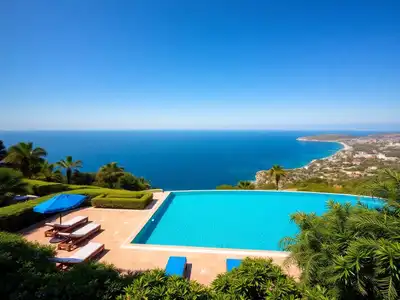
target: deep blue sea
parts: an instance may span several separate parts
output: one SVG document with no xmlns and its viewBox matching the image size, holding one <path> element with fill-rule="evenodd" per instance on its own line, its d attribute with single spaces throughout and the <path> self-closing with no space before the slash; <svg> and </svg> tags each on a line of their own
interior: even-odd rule
<svg viewBox="0 0 400 300">
<path fill-rule="evenodd" d="M 48 152 L 48 158 L 49 162 L 55 162 L 71 154 L 74 160 L 83 160 L 83 171 L 97 171 L 100 166 L 109 162 L 116 161 L 127 170 L 138 176 L 142 176 L 150 180 L 153 186 L 162 188 L 166 190 L 183 189 L 211 189 L 221 184 L 235 184 L 241 180 L 254 180 L 257 171 L 270 168 L 274 164 L 279 164 L 286 168 L 295 168 L 305 165 L 314 159 L 326 157 L 338 151 L 342 146 L 336 143 L 310 142 L 301 142 L 296 140 L 297 137 L 323 133 L 314 131 L 171 131 L 20 131 L 0 131 L 0 138 L 8 146 L 21 141 L 27 142 L 32 141 L 34 145 L 45 148 Z"/>
</svg>

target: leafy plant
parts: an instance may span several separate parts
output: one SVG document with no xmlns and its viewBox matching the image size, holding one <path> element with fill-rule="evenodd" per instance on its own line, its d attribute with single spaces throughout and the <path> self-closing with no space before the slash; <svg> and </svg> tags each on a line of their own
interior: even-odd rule
<svg viewBox="0 0 400 300">
<path fill-rule="evenodd" d="M 0 140 L 0 163 L 7 155 L 7 150 L 2 140 Z"/>
<path fill-rule="evenodd" d="M 96 173 L 85 172 L 81 172 L 77 170 L 75 170 L 72 175 L 71 181 L 73 184 L 80 185 L 92 185 L 94 182 L 96 177 Z"/>
<path fill-rule="evenodd" d="M 28 185 L 25 181 L 24 183 L 21 173 L 11 169 L 7 168 L 0 168 L 0 206 L 1 206 L 9 201 L 14 198 L 15 195 L 22 194 L 27 194 L 29 191 Z"/>
<path fill-rule="evenodd" d="M 108 187 L 111 188 L 115 188 L 117 183 L 118 183 L 119 178 L 123 176 L 124 174 L 124 168 L 119 166 L 117 162 L 112 162 L 105 165 L 100 168 L 98 174 L 97 172 L 96 180 L 100 185 L 104 184 Z"/>
<path fill-rule="evenodd" d="M 299 234 L 290 238 L 285 238 L 282 242 L 284 249 L 291 252 L 291 261 L 296 263 L 300 268 L 302 272 L 301 278 L 304 283 L 312 286 L 318 284 L 329 290 L 340 299 L 399 299 L 400 283 L 400 221 L 398 173 L 384 171 L 384 181 L 377 182 L 371 188 L 371 194 L 389 197 L 381 202 L 383 207 L 376 209 L 370 209 L 362 205 L 352 206 L 348 204 L 343 205 L 332 201 L 328 203 L 329 211 L 322 216 L 311 214 L 297 213 L 292 216 L 292 220 L 299 226 L 300 230 Z"/>
<path fill-rule="evenodd" d="M 39 173 L 36 176 L 36 178 L 50 182 L 56 182 L 60 183 L 63 182 L 63 177 L 62 173 L 58 170 L 55 170 L 55 164 L 51 164 L 47 161 L 45 161 L 41 164 Z"/>
<path fill-rule="evenodd" d="M 251 190 L 255 188 L 255 186 L 253 182 L 249 181 L 239 181 L 238 186 L 237 184 L 237 188 L 247 190 Z"/>
<path fill-rule="evenodd" d="M 287 173 L 281 166 L 277 165 L 273 165 L 271 169 L 267 171 L 268 176 L 269 176 L 274 179 L 276 186 L 277 191 L 279 188 L 279 184 L 280 180 L 284 177 L 286 177 Z"/>
<path fill-rule="evenodd" d="M 228 299 L 291 299 L 290 297 L 297 299 L 301 297 L 301 291 L 294 280 L 283 273 L 281 268 L 272 263 L 272 259 L 254 258 L 247 258 L 242 261 L 240 266 L 227 273 L 219 274 L 215 280 L 211 284 L 212 289 L 218 294 L 228 296 Z"/>
<path fill-rule="evenodd" d="M 78 160 L 77 161 L 73 161 L 72 156 L 67 156 L 65 160 L 59 160 L 61 161 L 57 162 L 57 166 L 58 166 L 66 171 L 67 183 L 69 184 L 71 183 L 71 179 L 72 173 L 73 171 L 82 167 L 82 161 Z"/>
<path fill-rule="evenodd" d="M 126 172 L 119 178 L 118 187 L 127 190 L 137 191 L 146 190 L 150 188 L 150 184 L 147 180 L 142 177 L 137 177 L 130 173 Z"/>
<path fill-rule="evenodd" d="M 8 150 L 7 156 L 4 159 L 5 162 L 14 166 L 20 170 L 24 176 L 30 178 L 36 173 L 40 170 L 40 165 L 44 162 L 44 158 L 48 153 L 42 148 L 38 147 L 34 148 L 32 142 L 26 143 L 22 142 L 12 146 Z"/>
</svg>

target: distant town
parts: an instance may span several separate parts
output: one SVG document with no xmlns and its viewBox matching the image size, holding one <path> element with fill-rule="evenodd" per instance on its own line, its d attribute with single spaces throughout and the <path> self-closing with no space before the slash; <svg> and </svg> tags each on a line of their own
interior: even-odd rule
<svg viewBox="0 0 400 300">
<path fill-rule="evenodd" d="M 373 176 L 377 174 L 379 170 L 385 168 L 400 169 L 400 133 L 394 133 L 390 134 L 377 134 L 359 137 L 335 134 L 300 137 L 298 141 L 317 142 L 336 142 L 340 143 L 345 147 L 333 155 L 322 159 L 314 160 L 306 166 L 300 168 L 288 170 L 288 175 L 284 183 L 288 183 L 315 178 L 326 179 L 332 181 L 346 180 L 350 179 Z M 266 171 L 259 171 L 256 175 L 256 183 L 262 184 L 270 181 Z"/>
</svg>

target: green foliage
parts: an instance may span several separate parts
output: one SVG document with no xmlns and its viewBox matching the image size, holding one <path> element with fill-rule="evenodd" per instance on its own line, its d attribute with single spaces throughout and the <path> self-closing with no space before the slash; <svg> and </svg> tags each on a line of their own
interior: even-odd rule
<svg viewBox="0 0 400 300">
<path fill-rule="evenodd" d="M 28 184 L 33 193 L 38 196 L 44 196 L 56 193 L 59 193 L 68 190 L 68 186 L 61 183 L 56 183 L 37 180 L 27 179 L 23 180 Z"/>
<path fill-rule="evenodd" d="M 43 148 L 38 147 L 34 148 L 32 142 L 26 143 L 22 142 L 12 146 L 8 150 L 7 156 L 4 159 L 5 162 L 19 169 L 25 177 L 31 178 L 34 174 L 38 173 L 40 169 L 40 165 L 42 164 L 47 153 Z"/>
<path fill-rule="evenodd" d="M 114 299 L 123 292 L 123 288 L 133 281 L 136 276 L 126 275 L 121 275 L 113 266 L 99 263 L 85 263 L 77 265 L 67 271 L 61 271 L 55 268 L 55 264 L 49 261 L 50 257 L 54 256 L 55 252 L 51 247 L 44 246 L 34 243 L 28 242 L 19 236 L 0 232 L 0 299 L 11 299 L 28 300 L 32 299 L 55 300 L 68 300 L 91 299 L 95 300 L 99 299 L 103 300 Z"/>
<path fill-rule="evenodd" d="M 115 188 L 117 185 L 119 178 L 123 176 L 124 174 L 124 168 L 120 167 L 116 162 L 112 162 L 105 165 L 100 168 L 99 171 L 96 176 L 96 181 L 98 185 L 103 186 L 110 188 Z"/>
<path fill-rule="evenodd" d="M 251 190 L 255 189 L 255 186 L 253 182 L 249 181 L 239 181 L 237 187 L 238 189 Z"/>
<path fill-rule="evenodd" d="M 72 183 L 71 182 L 72 172 L 82 167 L 82 161 L 78 160 L 77 161 L 73 161 L 72 156 L 67 156 L 65 160 L 59 160 L 61 161 L 57 162 L 57 166 L 58 166 L 66 171 L 67 183 L 68 184 Z"/>
<path fill-rule="evenodd" d="M 39 204 L 44 201 L 48 200 L 51 196 L 51 195 L 43 197 L 15 204 L 0 208 L 0 230 L 15 232 L 43 220 L 49 216 L 33 212 L 33 207 Z"/>
<path fill-rule="evenodd" d="M 137 177 L 130 173 L 126 172 L 119 178 L 118 186 L 122 189 L 136 191 L 146 190 L 150 188 L 151 187 L 149 182 L 142 177 Z"/>
<path fill-rule="evenodd" d="M 14 170 L 7 168 L 0 168 L 0 206 L 8 204 L 14 197 L 16 195 L 21 194 L 23 195 L 29 193 L 29 188 L 27 184 L 22 179 L 22 174 Z"/>
<path fill-rule="evenodd" d="M 238 188 L 235 186 L 224 184 L 222 185 L 220 185 L 215 188 L 218 190 L 234 190 Z"/>
<path fill-rule="evenodd" d="M 253 258 L 245 258 L 238 268 L 234 268 L 231 272 L 220 274 L 217 277 L 212 283 L 212 287 L 215 292 L 229 296 L 227 299 L 292 299 L 299 299 L 301 296 L 301 291 L 294 280 L 283 273 L 280 267 L 273 264 L 271 259 Z"/>
<path fill-rule="evenodd" d="M 0 140 L 0 163 L 7 155 L 7 150 L 2 140 Z"/>
<path fill-rule="evenodd" d="M 58 170 L 55 170 L 55 165 L 53 164 L 48 163 L 48 161 L 44 161 L 40 166 L 40 170 L 38 174 L 36 174 L 35 178 L 39 179 L 37 180 L 42 180 L 50 182 L 55 182 L 62 183 L 64 180 L 62 173 Z"/>
<path fill-rule="evenodd" d="M 277 191 L 279 188 L 279 183 L 281 179 L 282 178 L 287 176 L 287 173 L 281 166 L 277 165 L 273 165 L 271 169 L 269 170 L 268 171 L 268 175 L 272 178 L 274 178 Z"/>
<path fill-rule="evenodd" d="M 143 209 L 147 207 L 153 199 L 153 194 L 145 192 L 142 193 L 138 192 L 134 194 L 116 194 L 118 193 L 112 194 L 103 194 L 93 198 L 91 202 L 94 207 L 107 208 L 133 209 Z"/>
<path fill-rule="evenodd" d="M 318 284 L 328 289 L 332 295 L 336 295 L 340 299 L 399 299 L 400 283 L 400 211 L 388 201 L 385 208 L 377 210 L 369 209 L 362 205 L 354 206 L 347 204 L 343 205 L 330 201 L 328 205 L 329 211 L 322 216 L 311 214 L 297 213 L 292 216 L 292 220 L 300 227 L 300 233 L 293 238 L 285 238 L 282 242 L 286 251 L 291 251 L 291 258 L 300 268 L 302 272 L 301 280 L 306 284 L 313 286 Z"/>
<path fill-rule="evenodd" d="M 267 183 L 263 184 L 258 184 L 255 188 L 258 190 L 271 190 L 276 189 L 276 185 L 272 183 Z"/>
<path fill-rule="evenodd" d="M 55 264 L 49 263 L 48 258 L 54 255 L 54 250 L 49 247 L 41 246 L 35 243 L 30 243 L 16 235 L 0 232 L 0 299 L 35 299 L 34 295 L 43 282 L 51 274 L 55 272 Z"/>
<path fill-rule="evenodd" d="M 71 180 L 72 183 L 76 185 L 92 185 L 94 182 L 96 177 L 96 173 L 82 172 L 77 171 L 79 170 L 75 170 L 72 175 Z"/>
<path fill-rule="evenodd" d="M 209 289 L 194 281 L 190 281 L 181 277 L 173 276 L 167 276 L 163 270 L 154 270 L 146 271 L 139 275 L 137 279 L 134 280 L 132 284 L 125 288 L 125 295 L 118 296 L 116 300 L 135 300 L 150 299 L 183 300 L 189 300 L 196 299 L 200 300 L 211 299 L 211 292 Z"/>
</svg>

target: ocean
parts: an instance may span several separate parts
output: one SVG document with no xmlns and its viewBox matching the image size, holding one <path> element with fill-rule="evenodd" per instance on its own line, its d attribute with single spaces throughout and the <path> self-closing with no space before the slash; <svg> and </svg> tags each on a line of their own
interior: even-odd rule
<svg viewBox="0 0 400 300">
<path fill-rule="evenodd" d="M 295 139 L 301 136 L 319 134 L 323 132 L 311 131 L 0 131 L 0 137 L 7 147 L 20 141 L 31 142 L 36 146 L 44 147 L 48 152 L 48 157 L 49 162 L 55 162 L 70 154 L 74 160 L 82 160 L 83 166 L 82 171 L 94 172 L 98 170 L 100 166 L 109 162 L 117 162 L 127 170 L 138 176 L 142 176 L 149 180 L 153 186 L 167 190 L 190 189 L 212 189 L 221 184 L 235 184 L 241 180 L 254 180 L 256 172 L 260 170 L 268 169 L 274 164 L 279 164 L 286 168 L 294 168 L 304 166 L 314 159 L 322 158 L 333 154 L 343 147 L 338 143 L 320 142 L 302 142 Z"/>
</svg>

